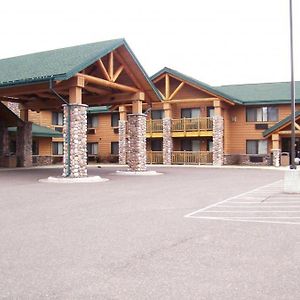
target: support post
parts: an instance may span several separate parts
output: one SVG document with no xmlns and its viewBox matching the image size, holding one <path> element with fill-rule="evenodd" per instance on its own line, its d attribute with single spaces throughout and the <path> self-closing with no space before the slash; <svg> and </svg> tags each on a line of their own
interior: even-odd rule
<svg viewBox="0 0 300 300">
<path fill-rule="evenodd" d="M 32 123 L 30 122 L 24 122 L 23 124 L 18 126 L 17 128 L 16 139 L 16 151 L 17 163 L 17 167 L 28 167 L 32 166 Z"/>
<path fill-rule="evenodd" d="M 213 128 L 213 165 L 219 166 L 223 165 L 224 157 L 224 149 L 223 151 L 224 144 L 223 140 L 224 132 L 224 121 L 222 116 L 222 112 L 220 102 L 219 100 L 215 100 L 214 103 L 214 107 Z"/>
<path fill-rule="evenodd" d="M 132 108 L 132 114 L 128 115 L 128 132 L 129 136 L 128 147 L 128 164 L 131 171 L 135 172 L 146 171 L 146 115 L 142 113 L 142 100 L 133 101 Z"/>
<path fill-rule="evenodd" d="M 87 176 L 87 109 L 88 105 L 81 104 L 81 87 L 77 86 L 69 88 L 69 105 L 63 105 L 64 119 L 64 126 L 63 130 L 64 134 L 64 157 L 63 161 L 64 165 L 63 170 L 63 177 L 79 178 Z"/>
<path fill-rule="evenodd" d="M 280 147 L 280 141 L 279 134 L 273 134 L 272 137 L 272 146 L 273 160 L 272 162 L 273 166 L 278 167 L 280 166 L 280 156 L 281 152 Z"/>
<path fill-rule="evenodd" d="M 119 164 L 123 165 L 127 163 L 126 162 L 127 158 L 126 159 L 127 153 L 127 139 L 126 141 L 127 133 L 127 129 L 126 131 L 127 123 L 127 113 L 126 108 L 123 104 L 122 106 L 119 106 L 119 113 L 120 117 L 119 122 Z"/>
<path fill-rule="evenodd" d="M 172 163 L 173 142 L 172 135 L 172 117 L 171 104 L 167 102 L 166 101 L 163 105 L 164 110 L 163 127 L 163 164 L 167 165 L 171 165 Z"/>
<path fill-rule="evenodd" d="M 1 157 L 9 155 L 9 140 L 8 129 L 4 121 L 0 120 L 0 155 Z"/>
</svg>

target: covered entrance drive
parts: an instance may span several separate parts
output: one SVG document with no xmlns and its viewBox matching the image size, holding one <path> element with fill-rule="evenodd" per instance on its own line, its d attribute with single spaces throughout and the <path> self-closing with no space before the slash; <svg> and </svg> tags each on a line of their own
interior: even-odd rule
<svg viewBox="0 0 300 300">
<path fill-rule="evenodd" d="M 38 111 L 45 110 L 58 110 L 63 104 L 64 120 L 64 162 L 63 177 L 87 177 L 87 109 L 89 105 L 96 106 L 108 105 L 113 109 L 120 107 L 121 116 L 120 127 L 120 157 L 124 157 L 127 149 L 128 155 L 127 160 L 131 171 L 144 171 L 146 167 L 146 117 L 143 113 L 143 104 L 148 105 L 156 101 L 160 101 L 160 97 L 140 64 L 127 44 L 124 39 L 119 39 L 49 51 L 0 60 L 0 96 L 2 101 L 7 101 L 21 104 L 23 113 L 23 121 L 28 124 L 28 110 Z M 126 131 L 121 128 L 128 127 L 128 136 L 125 135 Z M 128 126 L 126 124 L 128 112 Z"/>
</svg>

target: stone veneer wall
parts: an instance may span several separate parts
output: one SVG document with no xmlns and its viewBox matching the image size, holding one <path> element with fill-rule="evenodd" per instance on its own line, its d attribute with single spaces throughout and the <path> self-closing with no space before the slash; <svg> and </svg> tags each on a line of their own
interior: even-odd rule
<svg viewBox="0 0 300 300">
<path fill-rule="evenodd" d="M 217 165 L 218 166 L 223 165 L 224 154 L 223 151 L 223 143 L 224 121 L 222 116 L 214 116 L 213 119 L 213 165 Z"/>
<path fill-rule="evenodd" d="M 71 118 L 70 147 L 70 172 L 69 177 L 73 177 L 78 178 L 87 176 L 87 109 L 88 105 L 78 104 L 70 104 L 68 105 L 63 105 L 64 115 L 64 125 L 63 129 L 64 141 L 64 146 L 63 175 L 64 177 L 68 176 L 68 124 L 69 120 L 68 115 L 68 109 L 71 108 Z"/>
<path fill-rule="evenodd" d="M 19 103 L 11 102 L 7 102 L 7 107 L 19 117 L 20 117 L 20 112 Z"/>
<path fill-rule="evenodd" d="M 121 120 L 119 120 L 119 164 L 123 164 L 122 165 L 126 164 L 127 157 L 127 143 L 126 138 L 127 134 L 126 129 L 127 125 L 127 121 Z"/>
<path fill-rule="evenodd" d="M 281 150 L 279 149 L 273 149 L 272 151 L 273 155 L 273 159 L 272 159 L 273 161 L 272 162 L 273 166 L 278 167 L 280 166 L 280 164 Z"/>
<path fill-rule="evenodd" d="M 258 155 L 238 154 L 225 154 L 224 157 L 224 165 L 240 165 L 259 166 L 259 165 L 266 166 L 271 165 L 271 156 L 269 155 Z M 250 159 L 251 156 L 255 156 L 262 157 L 262 162 L 251 162 Z"/>
<path fill-rule="evenodd" d="M 167 165 L 171 165 L 172 163 L 172 154 L 173 148 L 172 129 L 172 120 L 169 118 L 164 118 L 163 121 L 163 164 Z"/>
<path fill-rule="evenodd" d="M 36 166 L 51 165 L 53 162 L 53 157 L 51 156 L 47 156 L 33 155 L 33 165 Z"/>
<path fill-rule="evenodd" d="M 135 172 L 142 171 L 146 171 L 146 114 L 129 114 L 128 117 L 128 133 L 129 137 L 128 144 L 128 163 L 130 170 Z"/>
<path fill-rule="evenodd" d="M 32 123 L 30 122 L 23 122 L 25 123 L 21 126 L 17 127 L 16 140 L 16 146 L 17 166 L 20 167 L 28 167 L 32 166 Z"/>
</svg>

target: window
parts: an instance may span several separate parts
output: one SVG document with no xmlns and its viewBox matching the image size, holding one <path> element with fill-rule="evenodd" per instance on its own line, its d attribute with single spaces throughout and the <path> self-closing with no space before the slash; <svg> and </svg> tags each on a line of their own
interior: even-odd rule
<svg viewBox="0 0 300 300">
<path fill-rule="evenodd" d="M 278 121 L 278 108 L 276 107 L 262 107 L 256 108 L 248 107 L 250 108 L 246 108 L 246 121 L 249 122 L 274 122 Z"/>
<path fill-rule="evenodd" d="M 119 143 L 117 142 L 111 142 L 111 154 L 114 155 L 119 155 Z"/>
<path fill-rule="evenodd" d="M 181 109 L 181 118 L 198 118 L 202 115 L 201 114 L 200 108 L 183 108 L 185 109 Z"/>
<path fill-rule="evenodd" d="M 98 116 L 96 115 L 88 115 L 87 118 L 87 127 L 90 128 L 97 128 L 98 126 Z"/>
<path fill-rule="evenodd" d="M 57 125 L 62 126 L 63 124 L 63 113 L 61 112 L 52 112 L 52 125 Z"/>
<path fill-rule="evenodd" d="M 111 127 L 118 127 L 119 125 L 119 113 L 112 113 L 111 116 Z"/>
<path fill-rule="evenodd" d="M 10 140 L 9 147 L 9 151 L 11 155 L 15 155 L 16 153 L 16 141 L 14 140 Z"/>
<path fill-rule="evenodd" d="M 87 146 L 88 155 L 98 155 L 98 143 L 88 143 Z"/>
<path fill-rule="evenodd" d="M 249 154 L 267 154 L 268 144 L 267 145 L 267 140 L 247 140 L 246 143 L 246 153 Z"/>
<path fill-rule="evenodd" d="M 181 151 L 192 151 L 192 141 L 189 139 L 184 139 L 186 140 L 182 140 L 181 143 Z"/>
<path fill-rule="evenodd" d="M 214 107 L 207 107 L 207 117 L 213 117 L 214 115 Z"/>
<path fill-rule="evenodd" d="M 63 155 L 63 142 L 53 142 L 52 145 L 52 151 L 53 155 Z"/>
<path fill-rule="evenodd" d="M 212 140 L 208 140 L 207 143 L 207 151 L 212 152 L 213 150 L 213 141 Z"/>
<path fill-rule="evenodd" d="M 164 115 L 164 111 L 162 110 L 152 110 L 151 113 L 151 117 L 153 120 L 158 119 L 163 119 Z"/>
<path fill-rule="evenodd" d="M 32 142 L 32 155 L 39 155 L 39 145 L 38 141 L 34 140 Z"/>
<path fill-rule="evenodd" d="M 160 139 L 152 139 L 151 142 L 151 150 L 154 151 L 162 151 L 163 149 L 162 140 Z"/>
</svg>

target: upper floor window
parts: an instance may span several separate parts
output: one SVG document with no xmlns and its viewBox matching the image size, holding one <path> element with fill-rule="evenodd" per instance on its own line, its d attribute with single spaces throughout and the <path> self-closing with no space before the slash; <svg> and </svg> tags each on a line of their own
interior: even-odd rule
<svg viewBox="0 0 300 300">
<path fill-rule="evenodd" d="M 153 120 L 156 119 L 163 119 L 164 115 L 164 111 L 162 110 L 152 110 L 151 113 L 151 117 Z"/>
<path fill-rule="evenodd" d="M 207 117 L 214 117 L 214 107 L 207 107 Z"/>
<path fill-rule="evenodd" d="M 249 122 L 274 122 L 278 121 L 278 108 L 276 107 L 247 107 L 246 110 L 246 121 Z"/>
<path fill-rule="evenodd" d="M 181 118 L 198 118 L 202 115 L 201 114 L 200 108 L 184 108 L 182 109 L 181 110 Z"/>
<path fill-rule="evenodd" d="M 112 113 L 111 116 L 111 127 L 118 127 L 119 125 L 119 114 L 117 111 L 116 113 Z"/>
<path fill-rule="evenodd" d="M 87 118 L 87 127 L 90 128 L 96 128 L 98 125 L 98 115 L 88 115 Z"/>
<path fill-rule="evenodd" d="M 57 125 L 62 126 L 63 124 L 63 113 L 61 112 L 52 112 L 52 125 Z"/>
</svg>

